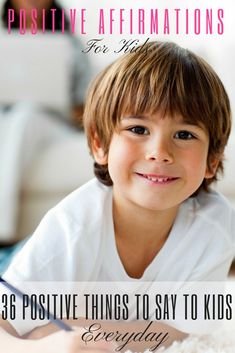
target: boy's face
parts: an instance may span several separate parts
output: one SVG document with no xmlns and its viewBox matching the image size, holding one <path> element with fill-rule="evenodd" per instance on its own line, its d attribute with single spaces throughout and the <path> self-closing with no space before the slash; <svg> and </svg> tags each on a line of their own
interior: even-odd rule
<svg viewBox="0 0 235 353">
<path fill-rule="evenodd" d="M 197 190 L 201 184 L 204 178 L 211 178 L 214 174 L 218 164 L 218 160 L 211 161 L 211 171 L 209 171 L 207 161 L 208 157 L 209 139 L 207 132 L 201 127 L 197 125 L 191 125 L 184 122 L 182 117 L 178 115 L 173 118 L 166 114 L 163 120 L 160 114 L 154 115 L 132 116 L 124 115 L 112 137 L 108 154 L 108 156 L 103 155 L 99 142 L 93 150 L 96 161 L 100 164 L 104 164 L 108 163 L 109 173 L 113 183 L 114 197 L 119 203 L 128 202 L 150 210 L 164 210 L 177 207 Z"/>
</svg>

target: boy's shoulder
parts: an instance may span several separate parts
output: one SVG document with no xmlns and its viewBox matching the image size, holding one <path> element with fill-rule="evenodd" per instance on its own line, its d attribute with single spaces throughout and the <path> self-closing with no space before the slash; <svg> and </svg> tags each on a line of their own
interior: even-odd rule
<svg viewBox="0 0 235 353">
<path fill-rule="evenodd" d="M 227 198 L 218 192 L 214 190 L 210 190 L 209 192 L 202 191 L 194 198 L 190 199 L 191 207 L 191 212 L 195 221 L 201 224 L 204 228 L 210 229 L 210 233 L 214 232 L 220 234 L 222 234 L 235 242 L 235 211 Z"/>
<path fill-rule="evenodd" d="M 85 219 L 94 217 L 102 215 L 104 211 L 104 207 L 106 206 L 106 201 L 112 197 L 112 187 L 109 187 L 102 184 L 95 178 L 94 178 L 89 181 L 71 193 L 67 196 L 55 206 L 52 210 L 53 213 L 59 215 L 64 215 L 72 220 L 76 221 L 78 217 L 80 222 L 83 218 Z"/>
<path fill-rule="evenodd" d="M 211 214 L 224 215 L 228 215 L 234 214 L 234 210 L 231 204 L 227 198 L 220 193 L 212 189 L 208 192 L 204 191 L 200 191 L 198 195 L 195 198 L 195 203 L 196 211 L 199 212 L 205 212 L 205 211 Z"/>
<path fill-rule="evenodd" d="M 86 280 L 92 272 L 98 253 L 103 230 L 103 225 L 108 219 L 106 211 L 110 204 L 107 197 L 112 194 L 112 188 L 106 187 L 99 183 L 97 179 L 92 180 L 75 190 L 60 202 L 45 215 L 32 236 L 15 259 L 10 269 L 10 276 L 17 281 L 17 277 L 36 280 L 44 278 L 52 278 L 55 280 Z M 87 269 L 83 272 L 83 264 Z M 79 276 L 76 278 L 78 269 Z"/>
</svg>

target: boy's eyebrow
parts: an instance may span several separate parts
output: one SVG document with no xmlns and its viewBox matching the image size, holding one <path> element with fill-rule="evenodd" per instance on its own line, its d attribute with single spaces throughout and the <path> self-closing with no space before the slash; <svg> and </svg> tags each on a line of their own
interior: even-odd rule
<svg viewBox="0 0 235 353">
<path fill-rule="evenodd" d="M 147 117 L 149 116 L 138 115 L 128 115 L 130 116 L 125 116 L 120 119 L 123 120 L 128 120 L 132 119 L 147 120 L 151 120 L 151 119 Z"/>
<path fill-rule="evenodd" d="M 186 119 L 181 119 L 183 120 L 179 121 L 179 124 L 193 126 L 191 127 L 197 128 L 201 130 L 205 131 L 206 128 L 205 127 L 201 122 L 194 123 L 192 120 Z"/>
</svg>

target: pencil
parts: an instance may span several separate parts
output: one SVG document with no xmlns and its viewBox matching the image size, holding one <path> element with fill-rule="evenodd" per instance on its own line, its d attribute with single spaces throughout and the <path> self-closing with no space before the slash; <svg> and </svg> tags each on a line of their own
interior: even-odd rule
<svg viewBox="0 0 235 353">
<path fill-rule="evenodd" d="M 49 312 L 44 308 L 46 314 L 50 322 L 51 322 L 61 329 L 67 331 L 73 331 L 73 330 L 70 326 L 66 324 L 61 320 L 57 318 L 56 318 Z M 31 305 L 33 302 L 27 294 L 25 294 L 8 282 L 1 277 L 0 278 L 0 282 L 14 294 L 20 298 L 21 298 L 22 300 L 23 296 L 27 296 L 30 302 Z M 41 308 L 38 304 L 37 302 L 33 303 L 36 305 L 37 310 L 39 310 Z"/>
</svg>

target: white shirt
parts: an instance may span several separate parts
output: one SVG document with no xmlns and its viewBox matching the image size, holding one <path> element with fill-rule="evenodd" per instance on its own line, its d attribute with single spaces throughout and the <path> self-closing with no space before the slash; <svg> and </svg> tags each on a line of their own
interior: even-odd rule
<svg viewBox="0 0 235 353">
<path fill-rule="evenodd" d="M 40 280 L 44 281 L 48 280 L 81 281 L 132 280 L 125 271 L 118 254 L 115 242 L 112 214 L 112 187 L 106 187 L 94 179 L 73 192 L 47 213 L 30 239 L 7 271 L 5 277 L 11 279 Z M 235 212 L 223 196 L 213 191 L 209 193 L 202 192 L 196 197 L 187 199 L 181 206 L 171 231 L 164 245 L 155 258 L 145 271 L 141 280 L 152 281 L 164 281 L 221 280 L 225 279 L 232 259 L 234 255 L 235 243 Z"/>
<path fill-rule="evenodd" d="M 171 231 L 164 245 L 145 271 L 141 279 L 134 279 L 129 277 L 123 266 L 116 247 L 112 213 L 112 187 L 106 187 L 94 179 L 73 192 L 47 213 L 39 225 L 34 234 L 14 260 L 4 275 L 5 279 L 12 283 L 23 281 L 69 281 L 77 282 L 84 281 L 88 282 L 103 281 L 155 281 L 216 281 L 225 280 L 235 252 L 235 216 L 234 211 L 224 197 L 214 191 L 209 193 L 201 191 L 197 197 L 191 198 L 182 203 Z M 21 328 L 15 327 L 19 333 Z M 14 326 L 18 324 L 13 322 Z"/>
</svg>

